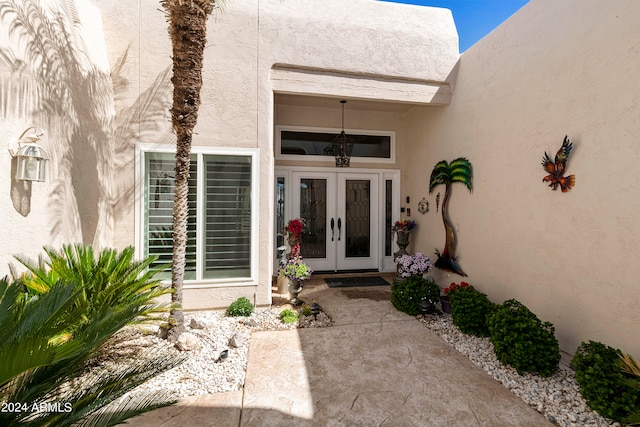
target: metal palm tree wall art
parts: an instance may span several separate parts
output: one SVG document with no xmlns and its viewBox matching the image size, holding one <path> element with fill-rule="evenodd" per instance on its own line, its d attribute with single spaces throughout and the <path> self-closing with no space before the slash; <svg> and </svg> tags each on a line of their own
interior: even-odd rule
<svg viewBox="0 0 640 427">
<path fill-rule="evenodd" d="M 435 187 L 441 184 L 445 184 L 445 194 L 442 202 L 441 211 L 445 229 L 446 236 L 445 247 L 441 253 L 436 248 L 436 253 L 438 256 L 435 266 L 443 270 L 452 272 L 463 276 L 467 276 L 459 265 L 455 254 L 456 242 L 456 235 L 453 225 L 448 217 L 448 203 L 451 193 L 452 184 L 456 182 L 461 182 L 472 192 L 472 167 L 470 162 L 466 158 L 460 157 L 448 163 L 444 159 L 435 165 L 431 175 L 429 187 L 429 193 L 431 193 Z"/>
<path fill-rule="evenodd" d="M 566 168 L 566 163 L 573 147 L 567 136 L 565 136 L 561 147 L 555 156 L 555 160 L 553 163 L 546 150 L 542 159 L 542 167 L 550 174 L 543 178 L 543 182 L 550 182 L 549 187 L 556 191 L 559 185 L 562 192 L 568 192 L 575 184 L 575 177 L 573 174 L 566 177 L 563 176 Z"/>
</svg>

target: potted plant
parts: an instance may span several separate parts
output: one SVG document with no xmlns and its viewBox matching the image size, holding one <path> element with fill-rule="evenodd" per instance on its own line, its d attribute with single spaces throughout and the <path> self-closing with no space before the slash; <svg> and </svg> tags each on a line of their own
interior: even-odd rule
<svg viewBox="0 0 640 427">
<path fill-rule="evenodd" d="M 287 241 L 291 249 L 290 259 L 297 258 L 300 253 L 300 247 L 302 235 L 304 231 L 306 226 L 306 221 L 302 218 L 295 218 L 290 220 L 284 230 L 287 235 Z"/>
<path fill-rule="evenodd" d="M 406 254 L 396 257 L 394 260 L 397 266 L 397 271 L 401 278 L 406 278 L 414 275 L 418 275 L 422 276 L 424 273 L 429 271 L 433 268 L 433 264 L 430 258 L 422 253 L 419 252 L 413 255 Z"/>
<path fill-rule="evenodd" d="M 283 276 L 289 280 L 288 290 L 291 296 L 290 302 L 296 306 L 302 303 L 298 298 L 298 294 L 301 292 L 304 281 L 310 278 L 313 271 L 303 260 L 301 256 L 297 256 L 297 257 L 289 259 L 285 265 L 280 270 L 279 275 Z"/>
<path fill-rule="evenodd" d="M 395 233 L 397 238 L 396 241 L 400 249 L 394 255 L 398 257 L 406 254 L 406 248 L 409 243 L 409 235 L 417 226 L 416 222 L 412 220 L 407 220 L 406 219 L 402 220 L 396 221 L 392 227 L 392 232 Z"/>
</svg>

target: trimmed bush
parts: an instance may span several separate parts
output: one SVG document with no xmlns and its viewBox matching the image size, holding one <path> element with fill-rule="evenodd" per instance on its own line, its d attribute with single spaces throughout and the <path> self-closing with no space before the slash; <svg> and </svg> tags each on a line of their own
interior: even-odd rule
<svg viewBox="0 0 640 427">
<path fill-rule="evenodd" d="M 439 299 L 440 290 L 437 284 L 431 279 L 426 279 L 419 275 L 414 275 L 400 280 L 393 280 L 391 300 L 395 308 L 410 315 L 414 316 L 419 313 L 419 302 L 424 299 L 431 300 L 435 304 Z"/>
<path fill-rule="evenodd" d="M 243 317 L 250 316 L 254 309 L 254 307 L 247 297 L 241 297 L 231 303 L 226 312 L 227 316 L 238 317 Z"/>
<path fill-rule="evenodd" d="M 494 310 L 495 306 L 488 298 L 486 294 L 482 293 L 471 286 L 457 287 L 455 292 L 449 292 L 452 319 L 453 323 L 464 333 L 476 336 L 489 336 L 489 332 L 486 319 L 489 314 Z"/>
<path fill-rule="evenodd" d="M 584 342 L 579 346 L 571 363 L 576 372 L 575 378 L 580 387 L 582 396 L 586 399 L 589 406 L 601 415 L 620 422 L 632 413 L 640 404 L 640 390 L 635 390 L 628 381 L 632 376 L 623 372 L 620 363 L 621 351 L 605 345 L 599 342 L 589 341 L 588 343 Z"/>
<path fill-rule="evenodd" d="M 495 353 L 499 361 L 514 368 L 521 374 L 525 372 L 536 373 L 545 377 L 549 376 L 557 370 L 561 356 L 557 339 L 554 334 L 554 326 L 549 322 L 542 323 L 526 306 L 514 299 L 511 299 L 498 306 L 493 313 L 488 316 L 487 321 Z"/>
</svg>

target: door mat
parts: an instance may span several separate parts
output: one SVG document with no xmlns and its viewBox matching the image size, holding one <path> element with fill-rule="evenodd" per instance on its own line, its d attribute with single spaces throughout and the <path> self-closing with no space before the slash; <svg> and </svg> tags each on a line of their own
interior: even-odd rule
<svg viewBox="0 0 640 427">
<path fill-rule="evenodd" d="M 325 282 L 330 288 L 343 287 L 349 287 L 372 286 L 390 285 L 383 277 L 377 276 L 367 276 L 365 277 L 335 278 L 324 278 Z"/>
</svg>

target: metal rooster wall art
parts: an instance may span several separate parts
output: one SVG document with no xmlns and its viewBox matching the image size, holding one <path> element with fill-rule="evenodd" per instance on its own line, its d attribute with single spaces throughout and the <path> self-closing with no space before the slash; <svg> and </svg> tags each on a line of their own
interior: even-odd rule
<svg viewBox="0 0 640 427">
<path fill-rule="evenodd" d="M 561 146 L 555 157 L 555 162 L 553 162 L 547 152 L 545 151 L 542 161 L 542 165 L 549 175 L 545 176 L 542 181 L 545 182 L 549 182 L 549 187 L 556 191 L 559 185 L 562 192 L 568 192 L 575 184 L 575 177 L 573 174 L 566 177 L 564 175 L 567 161 L 573 146 L 566 135 Z"/>
</svg>

